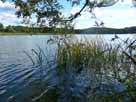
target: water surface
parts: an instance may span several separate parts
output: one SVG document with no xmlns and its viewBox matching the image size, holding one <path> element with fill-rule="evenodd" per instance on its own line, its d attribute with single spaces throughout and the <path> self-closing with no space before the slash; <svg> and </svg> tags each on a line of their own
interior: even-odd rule
<svg viewBox="0 0 136 102">
<path fill-rule="evenodd" d="M 37 49 L 39 45 L 44 51 L 45 51 L 46 55 L 55 53 L 55 47 L 56 47 L 53 43 L 52 45 L 48 44 L 47 43 L 48 39 L 49 39 L 54 36 L 50 35 L 35 35 L 33 36 L 0 36 L 0 102 L 31 102 L 33 98 L 41 93 L 44 89 L 43 81 L 44 77 L 45 74 L 41 73 L 41 66 L 35 65 L 33 65 L 31 61 L 28 57 L 24 52 L 24 51 L 30 54 L 32 54 L 32 49 Z M 108 35 L 76 35 L 72 38 L 77 39 L 84 39 L 82 38 L 92 39 L 96 38 L 99 39 L 100 37 L 104 39 L 106 40 L 104 41 L 110 42 L 114 35 L 110 35 L 106 34 Z M 123 35 L 119 35 L 122 39 L 126 39 L 128 37 L 134 38 L 136 35 L 133 35 L 129 34 L 125 35 L 121 34 Z M 46 70 L 46 67 L 48 66 L 44 66 L 44 70 Z"/>
</svg>

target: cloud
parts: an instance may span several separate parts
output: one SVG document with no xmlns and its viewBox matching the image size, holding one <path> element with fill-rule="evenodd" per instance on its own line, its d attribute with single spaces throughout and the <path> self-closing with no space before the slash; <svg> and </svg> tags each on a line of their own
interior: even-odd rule
<svg viewBox="0 0 136 102">
<path fill-rule="evenodd" d="M 122 1 L 122 0 L 121 0 L 120 0 L 120 2 L 120 3 L 127 4 L 131 4 L 132 2 L 132 0 L 124 0 L 123 1 L 122 3 L 121 1 Z"/>
<path fill-rule="evenodd" d="M 79 6 L 76 6 L 72 7 L 72 8 L 70 12 L 72 14 L 74 14 L 80 11 L 81 7 Z"/>
<path fill-rule="evenodd" d="M 20 24 L 21 21 L 21 17 L 20 19 L 18 18 L 17 17 L 15 14 L 16 11 L 14 3 L 8 2 L 4 2 L 0 1 L 0 23 L 2 23 L 7 26 L 8 25 L 20 25 L 21 23 Z"/>
<path fill-rule="evenodd" d="M 99 9 L 101 8 L 96 8 L 95 11 L 97 17 L 101 19 L 101 20 L 105 22 L 105 26 L 113 27 L 116 28 L 120 28 L 132 26 L 136 26 L 136 22 L 135 18 L 136 14 L 136 8 L 132 7 L 131 1 L 129 4 L 127 1 L 127 7 L 125 4 L 123 7 L 123 4 L 119 4 L 122 6 L 120 8 L 118 3 L 116 6 L 105 8 Z M 116 8 L 116 9 L 113 8 L 117 7 Z"/>
<path fill-rule="evenodd" d="M 102 21 L 104 22 L 106 27 L 123 28 L 125 27 L 136 26 L 136 22 L 135 18 L 136 14 L 136 7 L 135 9 L 132 5 L 132 1 L 130 0 L 124 0 L 124 2 L 119 1 L 118 3 L 112 6 L 103 8 L 95 8 L 94 12 L 96 15 L 98 19 L 98 21 Z M 86 12 L 85 10 L 80 17 L 79 17 L 75 20 L 76 24 L 75 28 L 79 29 L 80 27 L 80 29 L 84 28 L 88 28 L 94 26 L 94 21 L 96 20 L 91 18 L 91 14 Z M 75 11 L 79 10 L 76 7 Z"/>
<path fill-rule="evenodd" d="M 1 13 L 0 14 L 0 23 L 2 23 L 7 26 L 8 25 L 16 25 L 20 24 L 21 19 L 17 18 L 15 14 L 11 12 L 4 12 L 6 13 L 3 12 Z"/>
<path fill-rule="evenodd" d="M 8 2 L 4 2 L 0 1 L 0 10 L 15 10 L 15 5 L 12 3 Z"/>
<path fill-rule="evenodd" d="M 124 0 L 124 2 L 121 2 L 121 0 L 118 3 L 110 7 L 102 8 L 97 8 L 93 11 L 95 12 L 97 17 L 104 22 L 106 27 L 123 28 L 123 27 L 134 26 L 136 25 L 136 19 L 135 21 L 136 12 L 136 8 L 132 7 L 132 1 L 130 0 Z M 20 19 L 16 17 L 15 12 L 15 5 L 13 3 L 7 2 L 4 3 L 0 1 L 0 22 L 4 24 L 5 25 L 21 25 L 21 17 Z M 94 26 L 94 21 L 96 20 L 91 18 L 92 15 L 88 12 L 85 9 L 84 12 L 81 13 L 83 14 L 76 19 L 75 20 L 76 23 L 75 28 L 86 28 Z M 69 16 L 70 14 L 74 14 L 80 10 L 81 9 L 81 5 L 77 6 L 75 6 L 71 8 L 66 7 L 66 9 L 62 12 L 66 15 L 64 16 Z"/>
</svg>

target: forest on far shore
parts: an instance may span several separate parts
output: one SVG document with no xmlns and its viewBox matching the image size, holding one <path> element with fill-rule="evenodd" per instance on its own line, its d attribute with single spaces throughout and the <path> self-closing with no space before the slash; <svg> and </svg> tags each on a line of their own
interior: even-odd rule
<svg viewBox="0 0 136 102">
<path fill-rule="evenodd" d="M 13 26 L 9 25 L 7 26 L 3 26 L 2 22 L 1 24 L 0 22 L 0 33 L 8 34 L 9 33 L 15 33 L 13 34 L 22 33 L 43 33 L 44 35 L 44 33 L 48 34 L 46 33 L 59 34 L 65 34 L 65 33 L 69 34 L 73 33 L 71 34 L 135 34 L 136 32 L 136 27 L 131 27 L 116 29 L 118 28 L 114 28 L 98 27 L 93 27 L 85 29 L 74 29 L 74 27 L 59 27 L 61 28 L 53 27 L 34 27 L 30 26 L 32 27 L 26 26 Z"/>
<path fill-rule="evenodd" d="M 70 28 L 70 29 L 66 27 L 59 28 L 53 27 L 35 27 L 21 26 L 15 26 L 11 25 L 5 26 L 1 23 L 0 24 L 0 32 L 3 33 L 58 33 L 63 34 L 67 32 L 68 33 L 74 33 L 74 32 L 73 28 Z"/>
</svg>

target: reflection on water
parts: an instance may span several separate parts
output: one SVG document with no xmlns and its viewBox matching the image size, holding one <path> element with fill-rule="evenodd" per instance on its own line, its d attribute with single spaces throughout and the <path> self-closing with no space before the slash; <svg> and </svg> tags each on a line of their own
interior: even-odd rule
<svg viewBox="0 0 136 102">
<path fill-rule="evenodd" d="M 46 49 L 51 49 L 45 54 L 53 53 L 55 52 L 54 47 L 54 45 L 51 45 L 47 44 L 47 40 L 52 36 L 47 35 L 49 36 L 1 36 L 0 39 L 0 102 L 31 102 L 31 99 L 38 94 L 40 94 L 44 89 L 44 87 L 40 86 L 42 81 L 41 79 L 41 66 L 34 66 L 30 64 L 32 64 L 28 57 L 26 56 L 25 55 L 23 51 L 25 51 L 29 53 L 31 53 L 31 49 L 36 49 L 38 45 L 39 46 L 46 51 L 48 50 Z M 105 39 L 105 41 L 109 42 L 114 36 L 115 35 L 99 35 L 99 37 L 95 35 L 75 35 L 74 39 L 80 39 L 84 38 L 84 37 L 88 39 L 92 39 L 101 37 Z M 126 35 L 119 35 L 122 39 L 126 39 L 127 37 L 131 37 L 131 38 L 135 37 L 135 35 L 131 35 L 130 34 Z M 46 67 L 48 66 L 44 66 L 45 71 L 46 69 Z M 42 74 L 43 75 L 42 78 L 43 79 L 45 74 Z"/>
</svg>

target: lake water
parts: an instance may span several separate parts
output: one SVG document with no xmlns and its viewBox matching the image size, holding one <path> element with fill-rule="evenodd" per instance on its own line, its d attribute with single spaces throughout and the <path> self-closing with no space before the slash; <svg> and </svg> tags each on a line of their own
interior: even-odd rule
<svg viewBox="0 0 136 102">
<path fill-rule="evenodd" d="M 43 49 L 47 55 L 51 53 L 55 53 L 55 45 L 53 45 L 47 44 L 47 40 L 54 36 L 52 35 L 36 35 L 32 36 L 0 36 L 0 102 L 31 102 L 34 97 L 35 96 L 39 95 L 44 89 L 43 85 L 42 84 L 42 79 L 44 75 L 41 77 L 40 66 L 32 65 L 32 62 L 24 52 L 24 51 L 30 54 L 32 54 L 32 49 L 37 49 L 39 45 Z M 76 35 L 75 34 L 74 39 L 79 39 L 79 40 L 83 38 L 92 39 L 101 37 L 101 38 L 105 39 L 105 41 L 109 42 L 114 36 L 115 35 L 110 35 L 106 34 L 108 35 Z M 118 36 L 125 40 L 127 37 L 136 38 L 136 35 L 127 34 L 125 35 L 123 34 Z"/>
</svg>

